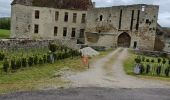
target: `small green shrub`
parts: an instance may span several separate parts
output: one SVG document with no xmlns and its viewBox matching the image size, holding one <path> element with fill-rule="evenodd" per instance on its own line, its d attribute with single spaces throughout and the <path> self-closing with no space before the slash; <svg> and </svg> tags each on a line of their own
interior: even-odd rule
<svg viewBox="0 0 170 100">
<path fill-rule="evenodd" d="M 12 70 L 16 70 L 17 69 L 16 65 L 16 61 L 13 57 L 11 60 L 11 68 Z"/>
<path fill-rule="evenodd" d="M 29 57 L 28 60 L 28 64 L 30 67 L 33 66 L 34 61 L 33 57 Z"/>
<path fill-rule="evenodd" d="M 34 65 L 37 65 L 38 63 L 38 57 L 36 56 L 34 56 Z"/>
<path fill-rule="evenodd" d="M 22 64 L 20 59 L 19 59 L 17 60 L 16 61 L 16 68 L 19 69 L 21 68 Z"/>
<path fill-rule="evenodd" d="M 39 63 L 41 66 L 44 62 L 42 57 L 40 57 L 39 59 Z"/>
<path fill-rule="evenodd" d="M 158 63 L 159 63 L 163 60 L 161 58 L 158 58 Z"/>
<path fill-rule="evenodd" d="M 145 61 L 145 57 L 143 55 L 142 60 L 144 63 Z"/>
<path fill-rule="evenodd" d="M 150 62 L 150 59 L 146 59 L 146 62 Z"/>
<path fill-rule="evenodd" d="M 46 63 L 47 63 L 47 55 L 44 55 L 43 58 L 43 62 Z"/>
<path fill-rule="evenodd" d="M 49 44 L 49 50 L 52 52 L 56 52 L 57 48 L 56 44 L 50 43 Z"/>
<path fill-rule="evenodd" d="M 155 62 L 153 58 L 151 61 L 153 64 Z"/>
<path fill-rule="evenodd" d="M 26 58 L 22 58 L 22 67 L 27 67 L 27 62 Z"/>
<path fill-rule="evenodd" d="M 166 64 L 166 60 L 164 59 L 163 58 L 162 64 Z"/>
<path fill-rule="evenodd" d="M 141 61 L 141 59 L 139 58 L 135 58 L 135 62 L 138 63 L 142 62 Z"/>
<path fill-rule="evenodd" d="M 0 61 L 3 61 L 5 57 L 5 54 L 1 52 L 0 55 Z"/>
<path fill-rule="evenodd" d="M 7 73 L 9 69 L 9 63 L 7 59 L 6 59 L 3 64 L 3 71 Z"/>
</svg>

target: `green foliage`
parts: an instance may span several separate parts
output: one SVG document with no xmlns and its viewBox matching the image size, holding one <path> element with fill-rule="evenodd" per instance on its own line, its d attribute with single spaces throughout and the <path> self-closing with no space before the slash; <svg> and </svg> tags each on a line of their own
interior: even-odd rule
<svg viewBox="0 0 170 100">
<path fill-rule="evenodd" d="M 28 60 L 28 64 L 30 67 L 33 66 L 34 61 L 33 57 L 29 57 Z"/>
<path fill-rule="evenodd" d="M 19 59 L 17 60 L 16 61 L 16 68 L 19 69 L 22 67 L 22 64 L 20 59 Z"/>
<path fill-rule="evenodd" d="M 0 39 L 3 39 L 11 37 L 10 36 L 10 30 L 8 30 L 0 29 Z"/>
<path fill-rule="evenodd" d="M 158 63 L 159 63 L 163 60 L 161 58 L 158 58 Z"/>
<path fill-rule="evenodd" d="M 141 59 L 139 58 L 135 58 L 135 62 L 138 63 L 142 62 L 141 61 Z"/>
<path fill-rule="evenodd" d="M 34 65 L 37 65 L 38 63 L 38 57 L 36 56 L 34 56 Z"/>
<path fill-rule="evenodd" d="M 27 67 L 27 62 L 26 58 L 22 58 L 22 67 Z"/>
<path fill-rule="evenodd" d="M 10 63 L 9 66 L 8 70 L 11 70 L 12 72 L 16 72 L 18 69 L 27 67 L 27 66 L 31 67 L 35 65 L 41 64 L 42 66 L 42 64 L 53 63 L 56 61 L 65 59 L 71 57 L 80 56 L 80 54 L 77 50 L 73 50 L 63 46 L 56 46 L 55 44 L 50 47 L 53 48 L 51 53 L 48 52 L 48 50 L 44 52 L 43 50 L 39 52 L 38 50 L 32 49 L 28 51 L 27 49 L 26 52 L 22 51 L 21 51 L 17 49 L 17 52 L 13 52 L 12 50 L 7 52 L 3 53 L 0 52 L 0 55 L 3 60 L 5 56 L 7 58 L 8 58 Z M 55 51 L 57 50 L 57 52 L 54 52 Z"/>
<path fill-rule="evenodd" d="M 47 55 L 44 55 L 43 58 L 43 63 L 46 63 L 47 61 Z"/>
<path fill-rule="evenodd" d="M 43 58 L 40 57 L 39 60 L 39 64 L 42 65 L 44 63 Z"/>
<path fill-rule="evenodd" d="M 10 18 L 0 18 L 0 29 L 5 29 L 10 30 Z"/>
<path fill-rule="evenodd" d="M 156 61 L 153 59 L 150 61 L 153 63 Z"/>
<path fill-rule="evenodd" d="M 163 58 L 162 64 L 165 64 L 166 62 L 165 58 L 164 60 Z"/>
<path fill-rule="evenodd" d="M 150 59 L 146 59 L 146 62 L 150 62 Z"/>
<path fill-rule="evenodd" d="M 57 45 L 52 43 L 50 43 L 49 46 L 49 50 L 52 52 L 56 52 L 57 48 Z"/>
<path fill-rule="evenodd" d="M 14 58 L 12 58 L 11 61 L 11 68 L 12 70 L 16 70 L 17 69 L 16 66 L 16 62 Z"/>
<path fill-rule="evenodd" d="M 9 69 L 9 61 L 6 59 L 3 64 L 3 68 L 4 72 L 6 72 L 7 73 Z"/>
<path fill-rule="evenodd" d="M 3 61 L 5 57 L 5 54 L 2 52 L 0 52 L 0 61 Z"/>
</svg>

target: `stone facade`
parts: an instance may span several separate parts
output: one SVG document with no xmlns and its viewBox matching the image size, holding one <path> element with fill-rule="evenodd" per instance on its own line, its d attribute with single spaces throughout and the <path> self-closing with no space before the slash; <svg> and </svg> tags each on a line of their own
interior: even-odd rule
<svg viewBox="0 0 170 100">
<path fill-rule="evenodd" d="M 88 12 L 86 30 L 86 43 L 91 46 L 104 46 L 108 48 L 113 47 L 121 46 L 130 47 L 137 47 L 141 49 L 149 50 L 153 50 L 154 48 L 155 38 L 156 34 L 157 22 L 159 6 L 153 5 L 145 5 L 141 4 L 141 5 L 118 6 L 109 7 L 105 8 L 98 8 L 90 9 Z M 92 34 L 95 34 L 99 38 L 95 41 L 92 40 L 95 38 Z M 123 37 L 125 38 L 123 40 L 122 36 Z"/>
<path fill-rule="evenodd" d="M 153 5 L 144 5 L 144 4 L 124 6 L 117 6 L 102 8 L 95 8 L 92 4 L 91 0 L 77 0 L 73 3 L 69 3 L 68 6 L 63 3 L 64 0 L 60 0 L 61 6 L 56 0 L 52 0 L 58 3 L 56 5 L 52 5 L 52 3 L 47 4 L 48 6 L 42 6 L 46 4 L 35 4 L 29 0 L 25 0 L 28 2 L 20 2 L 19 0 L 15 0 L 12 4 L 11 34 L 11 38 L 27 38 L 32 39 L 36 38 L 41 39 L 56 39 L 68 41 L 74 41 L 71 43 L 80 43 L 80 44 L 84 43 L 90 46 L 96 46 L 110 48 L 114 48 L 119 46 L 130 47 L 137 47 L 141 49 L 153 50 L 155 42 L 156 31 L 159 6 Z M 67 21 L 65 21 L 66 14 L 67 15 Z M 77 2 L 81 1 L 81 5 Z M 44 2 L 49 0 L 45 0 L 41 2 Z M 71 0 L 66 1 L 69 2 L 71 2 Z M 57 20 L 55 19 L 57 15 Z M 35 17 L 38 16 L 38 18 Z"/>
</svg>

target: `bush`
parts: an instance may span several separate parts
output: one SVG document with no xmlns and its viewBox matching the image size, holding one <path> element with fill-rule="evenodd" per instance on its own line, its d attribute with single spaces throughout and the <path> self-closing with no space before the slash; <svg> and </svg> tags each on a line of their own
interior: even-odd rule
<svg viewBox="0 0 170 100">
<path fill-rule="evenodd" d="M 141 59 L 140 58 L 136 58 L 135 61 L 136 63 L 140 63 L 141 61 Z"/>
<path fill-rule="evenodd" d="M 0 53 L 0 61 L 3 61 L 5 57 L 5 54 L 4 53 Z"/>
<path fill-rule="evenodd" d="M 43 58 L 40 57 L 39 60 L 39 64 L 43 64 L 44 60 L 43 62 Z"/>
<path fill-rule="evenodd" d="M 153 64 L 155 62 L 153 58 L 151 61 Z"/>
<path fill-rule="evenodd" d="M 49 44 L 49 50 L 52 52 L 56 52 L 57 48 L 56 44 L 50 43 Z"/>
<path fill-rule="evenodd" d="M 38 57 L 36 56 L 34 56 L 34 65 L 37 65 L 38 63 Z"/>
<path fill-rule="evenodd" d="M 162 61 L 161 58 L 158 58 L 158 63 L 160 63 Z"/>
<path fill-rule="evenodd" d="M 22 64 L 20 59 L 19 58 L 16 62 L 16 68 L 19 69 L 21 68 Z"/>
<path fill-rule="evenodd" d="M 47 63 L 51 63 L 50 53 L 49 55 L 48 53 L 47 58 Z"/>
<path fill-rule="evenodd" d="M 34 61 L 33 57 L 29 57 L 28 60 L 28 64 L 30 67 L 33 66 Z"/>
<path fill-rule="evenodd" d="M 148 59 L 146 59 L 146 62 L 150 62 L 150 60 Z"/>
<path fill-rule="evenodd" d="M 17 69 L 16 64 L 16 62 L 14 58 L 11 60 L 11 68 L 12 70 L 16 70 Z"/>
<path fill-rule="evenodd" d="M 142 59 L 143 63 L 145 61 L 145 57 L 143 55 Z"/>
<path fill-rule="evenodd" d="M 43 62 L 46 63 L 47 63 L 47 55 L 44 55 L 43 58 Z"/>
<path fill-rule="evenodd" d="M 27 67 L 27 62 L 26 58 L 22 58 L 22 67 Z"/>
<path fill-rule="evenodd" d="M 3 71 L 7 73 L 9 69 L 9 63 L 7 59 L 6 59 L 3 64 Z"/>
<path fill-rule="evenodd" d="M 166 64 L 166 60 L 164 59 L 163 58 L 162 64 Z"/>
</svg>

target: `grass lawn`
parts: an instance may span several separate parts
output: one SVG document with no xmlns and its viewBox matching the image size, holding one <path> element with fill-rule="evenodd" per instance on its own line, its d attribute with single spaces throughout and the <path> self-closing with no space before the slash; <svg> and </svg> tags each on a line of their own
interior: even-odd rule
<svg viewBox="0 0 170 100">
<path fill-rule="evenodd" d="M 37 66 L 29 68 L 22 69 L 17 71 L 18 72 L 6 74 L 3 73 L 3 75 L 1 70 L 0 77 L 0 93 L 7 93 L 19 91 L 25 91 L 36 90 L 39 86 L 44 87 L 42 86 L 46 86 L 50 84 L 59 85 L 61 86 L 64 85 L 65 81 L 58 78 L 54 76 L 60 69 L 64 68 L 68 68 L 72 70 L 73 71 L 82 71 L 86 69 L 82 64 L 81 58 L 77 57 L 73 59 L 70 58 L 56 62 L 55 64 L 46 64 L 41 66 Z"/>
<path fill-rule="evenodd" d="M 10 36 L 10 30 L 8 30 L 0 29 L 0 39 L 9 38 Z"/>
<path fill-rule="evenodd" d="M 124 69 L 126 73 L 126 74 L 131 75 L 135 75 L 136 76 L 133 71 L 134 70 L 135 60 L 134 59 L 139 55 L 134 54 L 133 52 L 129 51 L 130 53 L 129 57 L 125 60 L 124 65 Z M 160 76 L 155 75 L 154 73 L 150 72 L 149 74 L 137 75 L 137 76 L 142 78 L 146 78 L 151 79 L 149 78 L 154 79 L 163 80 L 170 81 L 170 77 Z M 155 63 L 151 64 L 153 63 L 149 63 L 152 67 L 153 66 L 157 67 L 158 63 L 157 62 L 157 58 L 153 57 L 144 56 L 145 58 L 150 59 L 154 59 Z M 145 67 L 148 63 L 148 62 L 142 62 L 144 65 Z M 168 66 L 168 62 L 164 65 L 167 66 Z"/>
</svg>

